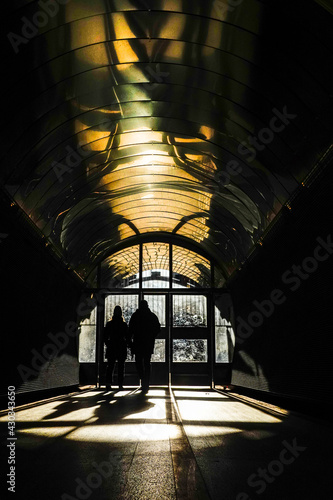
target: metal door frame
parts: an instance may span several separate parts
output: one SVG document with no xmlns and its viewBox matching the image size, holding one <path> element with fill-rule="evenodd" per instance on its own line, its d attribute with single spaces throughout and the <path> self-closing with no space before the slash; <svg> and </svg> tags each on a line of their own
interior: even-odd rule
<svg viewBox="0 0 333 500">
<path fill-rule="evenodd" d="M 215 339 L 213 318 L 214 312 L 213 292 L 212 289 L 203 289 L 197 288 L 189 289 L 151 288 L 143 288 L 139 288 L 123 289 L 122 288 L 94 291 L 98 298 L 98 304 L 96 323 L 96 385 L 100 388 L 101 376 L 101 369 L 104 362 L 103 357 L 103 334 L 105 311 L 105 299 L 107 295 L 137 295 L 139 301 L 143 299 L 145 295 L 161 295 L 165 296 L 166 321 L 165 352 L 165 360 L 168 370 L 168 385 L 172 386 L 172 343 L 173 337 L 172 333 L 173 313 L 173 296 L 178 295 L 202 295 L 206 297 L 207 303 L 207 326 L 205 329 L 207 332 L 207 369 L 210 385 L 214 383 L 213 378 L 214 368 L 213 370 L 215 355 Z"/>
</svg>

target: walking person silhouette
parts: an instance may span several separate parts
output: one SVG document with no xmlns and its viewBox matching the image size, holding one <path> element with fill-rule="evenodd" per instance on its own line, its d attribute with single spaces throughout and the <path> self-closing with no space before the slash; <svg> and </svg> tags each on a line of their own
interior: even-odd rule
<svg viewBox="0 0 333 500">
<path fill-rule="evenodd" d="M 128 332 L 128 327 L 122 316 L 122 309 L 118 304 L 114 309 L 113 316 L 111 320 L 107 322 L 104 328 L 104 342 L 107 348 L 106 352 L 106 356 L 108 363 L 106 373 L 106 389 L 112 388 L 112 380 L 115 363 L 118 360 L 118 380 L 119 390 L 123 389 L 125 362 L 127 354 Z"/>
<path fill-rule="evenodd" d="M 136 368 L 141 381 L 141 389 L 143 394 L 147 393 L 149 389 L 150 375 L 150 367 L 151 355 L 153 354 L 156 337 L 160 331 L 160 323 L 157 317 L 150 309 L 146 300 L 142 300 L 139 305 L 139 307 L 133 314 L 129 323 L 129 338 L 133 339 L 132 346 L 132 351 L 135 355 Z"/>
</svg>

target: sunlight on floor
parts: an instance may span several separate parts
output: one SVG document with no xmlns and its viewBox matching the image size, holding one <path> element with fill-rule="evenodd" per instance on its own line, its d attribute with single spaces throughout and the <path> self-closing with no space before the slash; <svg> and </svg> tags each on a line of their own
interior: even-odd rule
<svg viewBox="0 0 333 500">
<path fill-rule="evenodd" d="M 139 423 L 125 425 L 123 424 L 97 425 L 84 426 L 75 430 L 66 436 L 66 439 L 78 441 L 83 441 L 105 443 L 138 442 L 136 441 L 161 441 L 178 438 L 180 434 L 179 427 L 175 424 Z"/>
<path fill-rule="evenodd" d="M 165 400 L 157 400 L 157 401 L 152 398 L 147 400 L 147 403 L 153 405 L 145 411 L 140 411 L 136 413 L 132 413 L 124 417 L 124 420 L 140 419 L 151 420 L 159 420 L 166 419 L 166 415 Z"/>
<path fill-rule="evenodd" d="M 281 419 L 263 412 L 258 409 L 247 406 L 226 396 L 211 392 L 204 392 L 182 391 L 178 390 L 174 392 L 181 417 L 184 423 L 188 421 L 205 423 L 214 422 L 221 422 L 221 425 L 230 422 L 248 422 L 259 421 L 263 423 L 280 423 Z"/>
<path fill-rule="evenodd" d="M 17 444 L 23 448 L 36 448 L 44 446 L 52 439 L 60 438 L 71 441 L 91 443 L 136 443 L 145 442 L 146 444 L 159 442 L 165 446 L 170 439 L 176 439 L 182 437 L 182 429 L 179 423 L 171 422 L 168 407 L 171 401 L 169 391 L 163 388 L 151 388 L 147 396 L 141 396 L 137 388 L 123 391 L 94 391 L 55 401 L 51 401 L 39 406 L 18 409 L 16 417 L 21 424 L 17 431 L 19 439 Z M 213 438 L 222 444 L 228 435 L 242 434 L 244 438 L 251 440 L 261 439 L 262 435 L 252 431 L 247 432 L 243 424 L 257 422 L 268 424 L 281 423 L 280 419 L 206 388 L 195 389 L 191 387 L 176 387 L 173 392 L 185 432 L 190 439 L 195 438 L 198 449 L 207 447 L 207 441 Z M 7 417 L 3 416 L 0 421 L 5 422 Z"/>
<path fill-rule="evenodd" d="M 57 427 L 53 426 L 51 427 L 33 427 L 26 429 L 22 429 L 17 432 L 18 438 L 18 443 L 20 447 L 24 440 L 25 435 L 32 435 L 37 437 L 52 438 L 56 438 L 61 437 L 76 429 L 76 426 L 61 426 Z"/>
<path fill-rule="evenodd" d="M 212 398 L 221 400 L 224 399 L 229 399 L 228 396 L 220 394 L 221 393 L 214 392 L 208 389 L 206 391 L 200 390 L 202 391 L 196 390 L 197 391 L 191 390 L 181 390 L 178 388 L 173 390 L 174 395 L 177 399 L 177 397 L 186 398 L 191 398 L 195 400 L 202 399 Z"/>
</svg>

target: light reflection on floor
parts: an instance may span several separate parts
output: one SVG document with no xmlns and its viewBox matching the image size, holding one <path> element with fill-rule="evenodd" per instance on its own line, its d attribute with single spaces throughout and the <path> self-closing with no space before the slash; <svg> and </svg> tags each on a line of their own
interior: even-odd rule
<svg viewBox="0 0 333 500">
<path fill-rule="evenodd" d="M 234 422 L 236 417 L 237 422 L 251 422 L 258 421 L 259 416 L 262 423 L 280 423 L 281 419 L 263 412 L 255 408 L 251 408 L 240 402 L 234 400 L 225 395 L 217 393 L 199 391 L 175 390 L 174 393 L 180 414 L 183 421 L 202 422 L 200 423 L 211 422 L 220 422 L 224 426 L 229 422 Z"/>
<path fill-rule="evenodd" d="M 167 389 L 151 389 L 146 397 L 141 396 L 136 387 L 135 389 L 120 391 L 94 391 L 76 395 L 56 401 L 47 402 L 40 406 L 18 409 L 16 421 L 22 424 L 17 428 L 18 445 L 24 447 L 38 447 L 46 443 L 45 438 L 63 438 L 67 440 L 85 442 L 106 443 L 152 441 L 166 441 L 180 436 L 178 426 L 167 421 L 166 402 L 169 398 Z M 5 421 L 7 417 L 3 416 L 0 420 Z M 108 418 L 108 408 L 110 408 L 110 415 Z M 76 425 L 67 425 L 71 422 Z"/>
<path fill-rule="evenodd" d="M 145 441 L 167 441 L 178 436 L 177 426 L 168 424 L 142 423 L 136 424 L 130 424 L 125 426 L 121 424 L 89 426 L 90 427 L 85 426 L 78 428 L 66 436 L 66 439 L 78 441 L 108 443 L 135 442 L 144 440 Z"/>
<path fill-rule="evenodd" d="M 41 447 L 47 438 L 62 438 L 73 441 L 103 443 L 140 442 L 144 441 L 148 442 L 165 441 L 179 437 L 181 433 L 178 425 L 167 421 L 166 402 L 169 397 L 167 389 L 151 388 L 145 399 L 141 399 L 137 388 L 121 391 L 99 391 L 95 390 L 56 401 L 47 402 L 40 406 L 18 409 L 15 420 L 22 425 L 16 430 L 19 438 L 18 445 L 22 447 Z M 238 423 L 256 421 L 259 413 L 261 423 L 279 423 L 280 419 L 245 406 L 240 402 L 232 400 L 227 396 L 202 388 L 196 390 L 192 387 L 176 387 L 174 393 L 180 416 L 188 437 L 214 437 L 245 432 L 238 427 L 232 425 L 236 418 Z M 109 406 L 111 412 L 109 421 L 106 413 Z M 251 434 L 248 439 L 261 439 Z M 0 421 L 6 421 L 5 415 Z M 99 413 L 103 413 L 102 419 Z M 72 421 L 74 425 L 69 425 Z"/>
<path fill-rule="evenodd" d="M 294 417 L 277 417 L 247 405 L 226 395 L 206 389 L 195 390 L 191 387 L 174 388 L 174 394 L 160 387 L 153 388 L 143 397 L 138 390 L 118 391 L 95 390 L 90 393 L 74 395 L 17 409 L 16 447 L 21 463 L 21 474 L 34 490 L 32 478 L 37 460 L 39 470 L 46 476 L 43 484 L 44 492 L 48 492 L 50 483 L 54 492 L 53 471 L 56 466 L 60 486 L 51 498 L 47 494 L 43 497 L 55 500 L 67 491 L 74 496 L 76 486 L 75 477 L 85 478 L 94 471 L 93 463 L 103 463 L 111 457 L 118 457 L 113 476 L 100 487 L 101 500 L 112 498 L 163 498 L 166 483 L 171 491 L 169 498 L 178 498 L 177 486 L 182 482 L 194 492 L 189 498 L 202 498 L 197 496 L 198 478 L 202 478 L 211 498 L 237 498 L 239 491 L 248 490 L 247 479 L 257 470 L 279 457 L 285 441 L 292 445 L 296 437 L 298 444 L 307 450 L 284 474 L 286 487 L 280 477 L 274 484 L 276 495 L 269 498 L 298 498 L 286 495 L 294 481 L 293 496 L 302 479 L 316 473 L 317 481 L 321 477 L 323 464 L 318 459 L 332 440 L 327 430 L 314 426 L 311 422 Z M 5 445 L 7 416 L 2 414 L 0 419 L 2 426 L 2 444 Z M 311 484 L 307 484 L 302 493 L 307 492 Z M 33 494 L 28 498 L 38 498 L 35 490 Z M 193 482 L 188 486 L 189 477 Z"/>
</svg>

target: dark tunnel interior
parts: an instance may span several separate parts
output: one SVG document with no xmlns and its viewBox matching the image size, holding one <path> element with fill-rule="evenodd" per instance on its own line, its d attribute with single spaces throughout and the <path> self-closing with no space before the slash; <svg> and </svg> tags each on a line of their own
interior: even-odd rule
<svg viewBox="0 0 333 500">
<path fill-rule="evenodd" d="M 1 470 L 9 470 L 7 488 L 20 498 L 124 500 L 250 500 L 257 497 L 272 500 L 331 498 L 331 409 L 333 232 L 332 226 L 333 136 L 333 1 L 329 0 L 15 0 L 2 5 L 2 138 L 0 180 L 0 234 L 2 334 L 6 342 L 2 348 L 0 407 Z M 148 358 L 148 388 L 134 340 L 124 347 L 125 378 L 122 382 L 120 357 L 110 381 L 104 328 L 119 305 L 124 320 L 128 325 L 145 300 L 161 325 Z"/>
<path fill-rule="evenodd" d="M 7 4 L 3 26 L 4 42 L 5 89 L 1 181 L 1 252 L 4 289 L 3 310 L 10 323 L 7 333 L 11 380 L 21 393 L 98 382 L 104 361 L 98 336 L 105 318 L 107 296 L 126 297 L 128 312 L 144 293 L 157 303 L 156 294 L 164 292 L 164 364 L 157 365 L 162 380 L 168 370 L 196 382 L 195 370 L 180 368 L 171 357 L 182 337 L 206 350 L 205 383 L 242 387 L 293 398 L 324 401 L 329 388 L 331 332 L 331 299 L 332 73 L 331 68 L 332 20 L 329 2 L 202 1 L 72 1 L 42 6 L 32 0 Z M 191 335 L 174 326 L 179 291 L 184 290 L 183 326 L 194 326 Z M 185 312 L 200 294 L 206 302 L 206 324 L 192 323 L 202 313 Z M 90 343 L 98 341 L 88 362 L 80 361 L 80 350 L 90 334 Z"/>
</svg>

